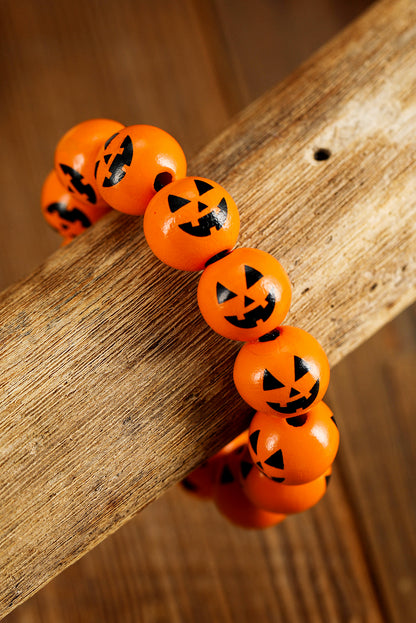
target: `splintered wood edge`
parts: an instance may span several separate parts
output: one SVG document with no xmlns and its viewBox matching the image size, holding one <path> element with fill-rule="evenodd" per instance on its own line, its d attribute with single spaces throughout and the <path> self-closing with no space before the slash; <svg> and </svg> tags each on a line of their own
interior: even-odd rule
<svg viewBox="0 0 416 623">
<path fill-rule="evenodd" d="M 198 275 L 178 272 L 161 264 L 147 248 L 139 219 L 112 214 L 51 258 L 26 279 L 1 294 L 0 491 L 0 617 L 10 611 L 229 440 L 247 425 L 252 411 L 240 400 L 232 384 L 233 359 L 240 346 L 215 335 L 204 324 L 195 303 Z M 239 245 L 263 248 L 280 259 L 293 283 L 293 303 L 287 323 L 305 328 L 318 338 L 334 364 L 415 299 L 415 236 L 416 86 L 416 6 L 409 0 L 381 2 L 319 52 L 285 82 L 247 108 L 227 130 L 190 163 L 190 173 L 213 178 L 225 186 L 240 207 L 242 229 Z M 321 149 L 330 154 L 327 160 L 316 160 L 314 154 Z"/>
</svg>

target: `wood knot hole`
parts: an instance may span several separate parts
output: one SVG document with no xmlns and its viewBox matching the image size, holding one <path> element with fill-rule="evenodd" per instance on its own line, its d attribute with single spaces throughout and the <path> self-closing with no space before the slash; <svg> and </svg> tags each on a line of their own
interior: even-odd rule
<svg viewBox="0 0 416 623">
<path fill-rule="evenodd" d="M 324 161 L 329 159 L 331 155 L 331 151 L 329 149 L 323 148 L 319 148 L 315 150 L 314 155 L 314 159 L 317 161 Z"/>
</svg>

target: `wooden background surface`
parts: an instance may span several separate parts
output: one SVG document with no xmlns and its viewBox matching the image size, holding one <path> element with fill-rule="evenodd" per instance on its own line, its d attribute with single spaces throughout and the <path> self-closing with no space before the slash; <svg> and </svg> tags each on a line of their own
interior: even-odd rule
<svg viewBox="0 0 416 623">
<path fill-rule="evenodd" d="M 227 525 L 209 504 L 199 504 L 177 489 L 171 491 L 4 619 L 16 623 L 60 622 L 269 621 L 415 621 L 415 501 L 411 495 L 415 463 L 415 435 L 412 418 L 415 414 L 416 322 L 414 308 L 408 310 L 334 369 L 328 399 L 336 412 L 342 436 L 342 446 L 329 493 L 317 508 L 264 533 L 247 533 Z M 274 84 L 366 7 L 367 2 L 334 0 L 261 1 L 211 0 L 89 2 L 3 1 L 0 5 L 0 56 L 2 72 L 0 176 L 3 192 L 0 235 L 0 284 L 1 288 L 23 276 L 57 247 L 59 241 L 38 216 L 38 197 L 42 182 L 50 167 L 55 142 L 67 128 L 83 119 L 100 116 L 118 119 L 127 124 L 141 122 L 156 124 L 173 133 L 190 155 L 226 126 L 232 115 Z"/>
</svg>

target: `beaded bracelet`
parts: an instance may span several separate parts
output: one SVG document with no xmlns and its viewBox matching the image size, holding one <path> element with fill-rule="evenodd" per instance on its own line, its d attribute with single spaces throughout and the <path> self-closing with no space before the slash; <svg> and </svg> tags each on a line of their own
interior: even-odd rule
<svg viewBox="0 0 416 623">
<path fill-rule="evenodd" d="M 238 237 L 240 222 L 237 206 L 227 191 L 214 181 L 200 177 L 186 177 L 186 158 L 178 142 L 163 130 L 147 125 L 124 126 L 116 121 L 97 119 L 81 123 L 65 134 L 58 144 L 55 155 L 55 170 L 48 176 L 42 191 L 42 211 L 47 221 L 63 236 L 65 245 L 111 209 L 134 215 L 144 214 L 144 233 L 149 246 L 160 260 L 177 269 L 202 272 L 197 291 L 199 309 L 207 324 L 220 335 L 244 343 L 236 358 L 233 376 L 238 393 L 256 411 L 248 430 L 195 470 L 182 483 L 183 487 L 200 498 L 213 499 L 220 512 L 237 525 L 249 528 L 262 528 L 280 523 L 287 515 L 308 509 L 321 499 L 325 492 L 339 443 L 339 434 L 332 412 L 322 400 L 329 382 L 329 366 L 325 353 L 317 341 L 304 330 L 282 324 L 291 303 L 291 288 L 288 276 L 279 262 L 268 253 L 254 248 L 234 248 Z"/>
</svg>

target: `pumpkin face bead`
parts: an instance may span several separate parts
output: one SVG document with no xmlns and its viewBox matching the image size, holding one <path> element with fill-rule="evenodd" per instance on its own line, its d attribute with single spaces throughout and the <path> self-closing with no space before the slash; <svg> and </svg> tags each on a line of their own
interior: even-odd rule
<svg viewBox="0 0 416 623">
<path fill-rule="evenodd" d="M 289 310 L 291 299 L 291 288 L 288 276 L 279 262 L 270 254 L 254 248 L 237 248 L 229 254 L 206 267 L 200 279 L 198 287 L 198 304 L 203 317 L 212 329 L 221 335 L 230 339 L 245 341 L 255 340 L 280 325 Z"/>
<path fill-rule="evenodd" d="M 215 477 L 214 463 L 210 461 L 207 461 L 194 470 L 183 479 L 180 484 L 187 492 L 202 499 L 209 499 L 212 497 Z"/>
<path fill-rule="evenodd" d="M 329 383 L 329 366 L 327 358 L 320 344 L 307 332 L 295 327 L 282 326 L 257 341 L 244 344 L 237 355 L 234 367 L 234 382 L 238 391 L 243 399 L 256 410 L 285 417 L 304 414 L 322 399 Z"/>
<path fill-rule="evenodd" d="M 334 460 L 338 449 L 339 441 L 339 433 L 332 412 L 326 404 L 321 401 L 304 414 L 284 419 L 273 415 L 257 412 L 250 425 L 249 432 L 249 450 L 253 461 L 264 474 L 276 482 L 283 482 L 288 485 L 297 485 L 309 482 L 324 474 Z"/>
<path fill-rule="evenodd" d="M 94 174 L 97 152 L 109 137 L 118 132 L 125 127 L 120 123 L 112 120 L 102 119 L 93 119 L 81 123 L 69 130 L 60 140 L 55 151 L 55 167 L 59 180 L 73 195 L 76 200 L 85 204 L 95 206 L 103 206 L 107 203 L 99 194 Z"/>
<path fill-rule="evenodd" d="M 232 523 L 243 528 L 264 528 L 278 524 L 285 519 L 285 515 L 272 513 L 256 507 L 246 496 L 242 488 L 239 477 L 241 453 L 241 448 L 224 458 L 220 466 L 214 488 L 213 499 L 220 513 L 224 515 Z"/>
<path fill-rule="evenodd" d="M 151 198 L 162 188 L 176 179 L 184 177 L 186 173 L 186 160 L 182 149 L 177 141 L 168 133 L 156 127 L 147 125 L 133 125 L 125 128 L 106 141 L 98 153 L 96 160 L 96 178 L 99 191 L 104 200 L 115 209 L 128 214 L 139 215 L 144 213 Z"/>
<path fill-rule="evenodd" d="M 73 195 L 61 184 L 55 171 L 52 171 L 47 177 L 42 189 L 41 200 L 41 207 L 44 218 L 52 228 L 67 239 L 71 240 L 77 236 L 112 209 L 106 205 L 99 206 L 83 204 L 75 199 Z"/>
<path fill-rule="evenodd" d="M 232 440 L 218 452 L 197 468 L 190 473 L 186 478 L 181 481 L 181 486 L 188 492 L 203 499 L 208 499 L 212 497 L 213 493 L 214 483 L 216 479 L 219 466 L 224 458 L 242 446 L 246 446 L 248 441 L 248 429 Z"/>
<path fill-rule="evenodd" d="M 326 491 L 327 487 L 327 480 L 328 476 L 325 474 L 314 480 L 305 484 L 295 485 L 289 485 L 282 483 L 276 482 L 266 476 L 260 470 L 253 466 L 252 470 L 247 467 L 242 475 L 242 485 L 245 494 L 254 505 L 269 512 L 285 514 L 293 514 L 307 510 L 313 506 L 322 498 Z"/>
<path fill-rule="evenodd" d="M 147 242 L 154 253 L 162 262 L 177 269 L 197 271 L 202 270 L 208 260 L 219 253 L 232 248 L 237 241 L 240 223 L 238 210 L 232 198 L 227 191 L 214 181 L 197 177 L 188 177 L 176 181 L 159 191 L 150 202 L 146 210 L 143 226 Z"/>
</svg>

